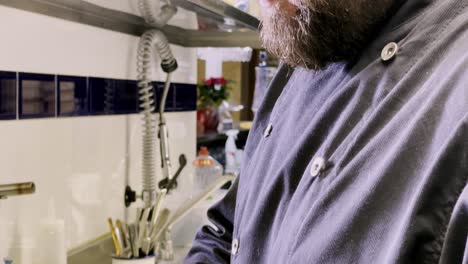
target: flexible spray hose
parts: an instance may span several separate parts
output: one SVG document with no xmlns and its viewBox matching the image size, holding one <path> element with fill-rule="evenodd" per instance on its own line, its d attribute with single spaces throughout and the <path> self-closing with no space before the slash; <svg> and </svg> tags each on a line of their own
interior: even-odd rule
<svg viewBox="0 0 468 264">
<path fill-rule="evenodd" d="M 176 7 L 171 5 L 167 2 L 163 5 L 159 11 L 152 9 L 152 5 L 150 0 L 139 0 L 138 4 L 140 12 L 147 23 L 158 28 L 162 27 L 167 24 L 168 21 L 175 15 L 177 11 Z"/>
<path fill-rule="evenodd" d="M 143 191 L 142 195 L 146 206 L 150 208 L 156 199 L 156 183 L 154 157 L 154 151 L 156 128 L 156 121 L 154 117 L 155 106 L 154 97 L 154 91 L 151 78 L 153 51 L 157 52 L 161 59 L 161 66 L 164 71 L 168 73 L 167 79 L 165 87 L 169 88 L 170 80 L 170 73 L 177 69 L 177 63 L 171 51 L 166 37 L 159 30 L 149 30 L 143 34 L 140 40 L 138 51 L 137 63 L 138 83 L 142 111 L 143 117 L 143 157 L 142 161 L 143 185 Z"/>
<path fill-rule="evenodd" d="M 164 111 L 165 106 L 170 85 L 170 80 L 171 76 L 168 73 L 166 82 L 164 88 L 160 104 L 159 115 L 160 118 L 159 123 L 159 129 L 160 149 L 161 161 L 163 174 L 163 178 L 166 179 L 171 180 L 172 178 L 171 166 L 169 148 L 168 135 L 168 131 L 165 118 Z"/>
</svg>

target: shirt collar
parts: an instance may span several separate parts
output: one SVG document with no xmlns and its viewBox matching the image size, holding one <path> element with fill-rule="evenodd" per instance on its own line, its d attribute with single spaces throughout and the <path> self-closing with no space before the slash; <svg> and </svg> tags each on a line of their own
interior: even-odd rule
<svg viewBox="0 0 468 264">
<path fill-rule="evenodd" d="M 368 65 L 373 61 L 380 58 L 382 50 L 388 43 L 393 42 L 399 43 L 401 41 L 422 21 L 425 14 L 436 1 L 459 1 L 457 0 L 398 0 L 396 4 L 387 20 L 378 28 L 376 33 L 377 37 L 370 42 L 367 47 L 364 48 L 360 58 L 352 68 L 351 72 L 355 72 L 359 71 Z"/>
<path fill-rule="evenodd" d="M 413 26 L 417 23 L 418 19 L 433 3 L 438 0 L 398 0 L 393 11 L 387 22 L 385 26 L 384 31 L 388 30 L 392 31 L 406 26 Z"/>
</svg>

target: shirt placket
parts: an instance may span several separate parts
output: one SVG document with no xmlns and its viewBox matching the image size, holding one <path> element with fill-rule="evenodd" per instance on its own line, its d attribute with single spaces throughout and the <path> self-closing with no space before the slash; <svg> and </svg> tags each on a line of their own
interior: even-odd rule
<svg viewBox="0 0 468 264">
<path fill-rule="evenodd" d="M 270 144 L 272 139 L 275 135 L 274 134 L 274 130 L 276 125 L 280 125 L 277 121 L 278 116 L 285 107 L 287 107 L 287 102 L 284 100 L 291 91 L 294 86 L 295 78 L 299 78 L 297 70 L 296 70 L 290 78 L 294 81 L 290 84 L 288 83 L 283 90 L 280 96 L 279 96 L 266 125 L 263 130 L 263 136 L 257 147 L 260 152 L 266 144 Z M 242 231 L 239 227 L 239 224 L 236 224 L 235 228 L 232 242 L 231 247 L 231 262 L 235 263 L 237 257 L 241 251 L 241 239 Z M 249 162 L 245 167 L 246 171 L 250 170 L 253 162 Z M 239 223 L 239 218 L 236 217 L 236 222 Z"/>
</svg>

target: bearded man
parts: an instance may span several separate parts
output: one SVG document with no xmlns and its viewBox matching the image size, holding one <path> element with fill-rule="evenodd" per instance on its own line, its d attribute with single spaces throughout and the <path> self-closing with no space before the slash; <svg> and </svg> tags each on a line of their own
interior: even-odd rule
<svg viewBox="0 0 468 264">
<path fill-rule="evenodd" d="M 247 144 L 241 173 L 224 199 L 208 211 L 208 216 L 217 228 L 203 227 L 197 236 L 184 263 L 238 263 L 242 264 L 325 263 L 442 263 L 447 264 L 468 263 L 468 50 L 468 0 L 262 0 L 263 12 L 261 35 L 265 48 L 280 58 L 282 63 L 256 116 Z"/>
</svg>

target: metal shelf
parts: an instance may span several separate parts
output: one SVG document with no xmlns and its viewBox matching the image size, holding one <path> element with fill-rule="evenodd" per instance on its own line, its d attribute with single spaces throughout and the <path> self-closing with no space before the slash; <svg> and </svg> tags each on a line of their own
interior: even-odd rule
<svg viewBox="0 0 468 264">
<path fill-rule="evenodd" d="M 255 17 L 236 8 L 220 0 L 171 0 L 172 3 L 183 8 L 197 13 L 199 18 L 199 22 L 203 22 L 208 19 L 208 24 L 212 22 L 216 23 L 214 28 L 203 28 L 203 30 L 210 30 L 208 29 L 219 30 L 234 31 L 247 29 L 257 31 L 259 27 L 259 20 Z"/>
<path fill-rule="evenodd" d="M 190 30 L 179 27 L 167 25 L 160 30 L 164 32 L 171 43 L 187 47 L 238 47 L 249 46 L 255 48 L 260 48 L 261 46 L 257 30 L 259 23 L 258 19 L 231 6 L 219 0 L 173 0 L 174 4 L 190 11 L 195 11 L 198 15 L 201 30 Z M 106 8 L 81 0 L 0 0 L 0 5 L 11 7 L 79 23 L 119 32 L 136 36 L 141 36 L 145 30 L 150 28 L 141 17 L 131 14 Z"/>
</svg>

